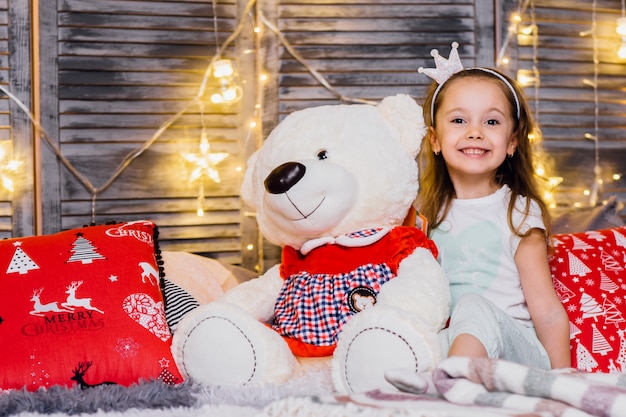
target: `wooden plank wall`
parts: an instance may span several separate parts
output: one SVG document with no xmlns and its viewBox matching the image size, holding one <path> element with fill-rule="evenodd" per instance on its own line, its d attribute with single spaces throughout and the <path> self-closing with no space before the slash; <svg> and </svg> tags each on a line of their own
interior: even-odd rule
<svg viewBox="0 0 626 417">
<path fill-rule="evenodd" d="M 519 27 L 526 27 L 535 22 L 538 28 L 536 42 L 529 36 L 515 37 L 512 44 L 513 65 L 520 69 L 531 70 L 534 64 L 540 73 L 540 85 L 525 88 L 537 115 L 544 137 L 544 147 L 553 165 L 553 175 L 563 177 L 565 181 L 555 189 L 556 201 L 562 209 L 574 206 L 588 207 L 593 199 L 584 191 L 592 191 L 595 182 L 600 179 L 598 203 L 614 194 L 626 202 L 626 60 L 620 59 L 617 54 L 621 41 L 616 32 L 616 19 L 622 15 L 620 0 L 527 0 Z M 596 142 L 584 137 L 590 134 L 598 137 L 596 153 Z M 595 165 L 600 169 L 598 177 L 593 173 Z M 592 86 L 597 75 L 597 92 Z"/>
<path fill-rule="evenodd" d="M 43 118 L 64 155 L 84 178 L 82 182 L 65 167 L 60 167 L 49 149 L 44 157 L 44 197 L 45 233 L 80 226 L 92 222 L 93 194 L 84 179 L 97 189 L 107 183 L 125 158 L 150 143 L 164 123 L 168 123 L 182 109 L 191 106 L 144 151 L 125 168 L 111 185 L 95 196 L 95 223 L 149 218 L 159 224 L 161 248 L 167 250 L 183 250 L 203 254 L 236 264 L 241 262 L 239 185 L 242 160 L 239 148 L 241 105 L 212 105 L 202 96 L 204 110 L 194 103 L 208 63 L 224 40 L 233 32 L 237 21 L 238 7 L 237 1 L 220 1 L 216 6 L 217 30 L 214 26 L 213 9 L 210 1 L 178 1 L 60 0 L 56 2 L 42 2 L 42 33 L 56 33 L 58 43 L 41 52 L 48 66 L 41 65 L 45 107 Z M 189 184 L 188 179 L 192 168 L 180 156 L 180 152 L 197 152 L 202 124 L 207 127 L 212 152 L 227 152 L 230 156 L 219 165 L 220 183 L 205 182 L 205 215 L 200 217 L 195 213 L 199 184 Z M 238 51 L 231 46 L 221 56 L 238 58 Z"/>
</svg>

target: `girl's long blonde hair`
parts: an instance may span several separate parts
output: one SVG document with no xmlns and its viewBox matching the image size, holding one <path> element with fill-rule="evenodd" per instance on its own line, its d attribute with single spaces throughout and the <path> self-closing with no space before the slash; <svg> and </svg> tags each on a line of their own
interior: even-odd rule
<svg viewBox="0 0 626 417">
<path fill-rule="evenodd" d="M 520 229 L 513 224 L 513 212 L 518 196 L 526 197 L 525 216 L 529 213 L 531 201 L 535 201 L 539 205 L 546 230 L 546 238 L 551 236 L 551 222 L 548 208 L 543 199 L 539 178 L 535 172 L 533 159 L 539 143 L 540 132 L 534 121 L 524 94 L 515 81 L 498 71 L 507 80 L 514 89 L 520 104 L 520 116 L 517 120 L 515 99 L 510 88 L 494 74 L 478 69 L 467 69 L 452 75 L 444 84 L 437 95 L 433 108 L 435 114 L 430 114 L 433 97 L 438 84 L 432 83 L 423 106 L 424 119 L 430 129 L 435 127 L 435 115 L 449 85 L 453 82 L 461 82 L 467 77 L 485 79 L 498 84 L 508 100 L 512 119 L 517 121 L 514 126 L 517 139 L 516 151 L 512 157 L 507 157 L 496 172 L 496 182 L 500 185 L 508 185 L 512 193 L 508 208 L 508 223 L 512 231 L 520 237 L 528 233 L 521 233 Z M 420 212 L 428 219 L 431 230 L 437 227 L 447 215 L 452 201 L 455 196 L 455 191 L 442 155 L 435 155 L 429 140 L 424 138 L 418 161 L 420 168 L 420 189 L 417 202 Z M 535 138 L 532 143 L 528 136 L 532 134 Z"/>
</svg>

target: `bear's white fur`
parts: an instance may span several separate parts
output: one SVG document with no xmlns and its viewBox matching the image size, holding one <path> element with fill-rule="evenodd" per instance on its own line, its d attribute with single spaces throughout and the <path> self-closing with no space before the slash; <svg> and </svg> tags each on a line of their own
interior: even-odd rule
<svg viewBox="0 0 626 417">
<path fill-rule="evenodd" d="M 302 371 L 301 363 L 278 332 L 270 327 L 281 290 L 289 278 L 280 274 L 329 250 L 346 248 L 346 257 L 401 231 L 418 236 L 415 228 L 401 227 L 418 192 L 418 170 L 416 159 L 425 130 L 421 107 L 408 95 L 401 94 L 383 99 L 378 105 L 357 104 L 314 107 L 291 113 L 273 130 L 261 148 L 250 157 L 241 190 L 242 198 L 255 209 L 260 230 L 267 239 L 292 254 L 259 277 L 233 288 L 217 301 L 205 305 L 188 314 L 179 324 L 174 336 L 173 351 L 182 374 L 203 384 L 213 385 L 281 382 Z M 430 247 L 426 244 L 389 257 L 400 260 L 392 278 L 382 284 L 379 291 L 367 287 L 364 293 L 351 293 L 350 306 L 353 310 L 346 322 L 337 324 L 334 354 L 328 356 L 336 389 L 341 394 L 391 386 L 383 379 L 385 370 L 401 367 L 424 372 L 432 369 L 441 358 L 437 335 L 447 321 L 450 304 L 448 282 Z M 343 260 L 336 256 L 313 264 L 316 270 L 328 261 L 334 272 Z M 302 300 L 291 294 L 285 303 L 289 308 Z M 355 271 L 349 266 L 345 273 L 348 284 Z M 306 279 L 329 278 L 324 274 L 316 273 Z"/>
</svg>

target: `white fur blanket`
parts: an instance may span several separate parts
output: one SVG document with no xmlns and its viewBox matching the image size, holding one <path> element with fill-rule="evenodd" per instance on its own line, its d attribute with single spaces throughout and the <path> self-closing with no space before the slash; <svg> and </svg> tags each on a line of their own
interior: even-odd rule
<svg viewBox="0 0 626 417">
<path fill-rule="evenodd" d="M 278 387 L 252 387 L 234 390 L 179 387 L 173 390 L 150 384 L 128 390 L 112 392 L 101 390 L 38 393 L 38 396 L 0 393 L 0 416 L 38 417 L 43 416 L 63 417 L 69 415 L 87 417 L 168 417 L 180 416 L 193 417 L 330 417 L 570 417 L 587 416 L 626 417 L 626 374 L 600 374 L 538 370 L 502 360 L 451 358 L 442 361 L 433 374 L 433 380 L 439 392 L 438 396 L 418 395 L 392 390 L 379 390 L 346 396 L 333 394 L 328 390 L 328 375 L 320 374 Z M 132 403 L 122 406 L 127 397 L 133 398 Z"/>
</svg>

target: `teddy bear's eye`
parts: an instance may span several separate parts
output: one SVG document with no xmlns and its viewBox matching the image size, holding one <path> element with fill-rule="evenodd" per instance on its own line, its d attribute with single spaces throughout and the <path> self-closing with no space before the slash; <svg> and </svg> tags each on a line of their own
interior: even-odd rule
<svg viewBox="0 0 626 417">
<path fill-rule="evenodd" d="M 326 150 L 322 150 L 318 152 L 317 156 L 318 160 L 324 160 L 328 158 L 328 152 Z"/>
</svg>

